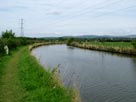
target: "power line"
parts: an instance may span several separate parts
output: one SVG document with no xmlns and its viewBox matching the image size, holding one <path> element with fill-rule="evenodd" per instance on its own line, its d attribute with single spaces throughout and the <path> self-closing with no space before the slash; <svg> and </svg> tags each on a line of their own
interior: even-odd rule
<svg viewBox="0 0 136 102">
<path fill-rule="evenodd" d="M 123 8 L 109 12 L 99 15 L 98 15 L 94 17 L 91 18 L 98 18 L 104 16 L 109 15 L 113 13 L 122 11 L 133 8 L 136 8 L 136 5 L 132 5 L 134 6 L 131 6 Z M 63 23 L 62 26 L 64 25 Z"/>
<path fill-rule="evenodd" d="M 74 18 L 79 18 L 81 15 L 87 15 L 88 13 L 90 13 L 90 12 L 92 13 L 95 12 L 95 9 L 99 10 L 100 9 L 110 6 L 114 4 L 115 5 L 115 4 L 118 4 L 120 2 L 124 1 L 124 0 L 116 0 L 117 1 L 111 2 L 110 3 L 108 2 L 108 4 L 105 5 L 102 5 L 102 4 L 105 4 L 107 0 L 104 1 L 104 2 L 101 2 L 94 5 L 93 6 L 87 7 L 84 9 L 84 12 L 78 13 L 78 14 L 71 16 L 67 20 L 58 20 L 52 24 L 56 24 L 61 22 L 61 23 L 63 23 L 69 20 L 75 19 Z M 101 7 L 97 7 L 97 5 L 102 5 Z M 92 12 L 91 11 L 92 11 Z"/>
<path fill-rule="evenodd" d="M 105 1 L 100 2 L 88 7 L 88 6 L 83 9 L 83 12 L 79 13 L 71 13 L 73 14 L 77 14 L 75 15 L 69 16 L 68 20 L 69 19 L 71 19 L 72 18 L 73 19 L 75 17 L 77 17 L 91 10 L 90 9 L 92 10 L 96 8 L 95 7 L 98 5 L 106 4 L 104 3 L 108 0 L 103 0 Z M 83 4 L 86 4 L 84 3 L 86 2 L 80 4 L 82 4 L 82 5 L 75 6 L 75 7 L 79 7 L 79 8 L 83 6 Z M 64 21 L 62 20 L 55 20 L 57 21 L 53 23 L 58 23 L 60 21 Z M 68 15 L 64 15 L 66 16 L 63 16 L 63 18 L 68 17 Z M 87 5 L 85 5 L 85 6 L 86 6 Z"/>
<path fill-rule="evenodd" d="M 95 16 L 94 18 L 100 17 L 103 16 L 114 13 L 115 12 L 117 12 L 129 9 L 134 8 L 136 7 L 136 5 L 132 5 L 134 6 L 128 6 L 130 7 L 123 8 L 109 12 L 99 15 Z"/>
</svg>

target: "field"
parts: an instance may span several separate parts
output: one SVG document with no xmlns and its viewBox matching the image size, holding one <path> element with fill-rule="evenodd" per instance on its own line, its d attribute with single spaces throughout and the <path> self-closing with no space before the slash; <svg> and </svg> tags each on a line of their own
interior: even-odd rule
<svg viewBox="0 0 136 102">
<path fill-rule="evenodd" d="M 133 48 L 132 44 L 130 43 L 132 42 L 83 42 L 87 45 L 91 45 L 100 46 L 110 47 L 114 47 L 127 48 Z"/>
</svg>

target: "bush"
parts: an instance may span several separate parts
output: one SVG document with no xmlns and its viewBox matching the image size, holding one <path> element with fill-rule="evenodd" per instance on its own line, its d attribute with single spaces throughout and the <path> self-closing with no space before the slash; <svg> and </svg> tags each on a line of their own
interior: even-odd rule
<svg viewBox="0 0 136 102">
<path fill-rule="evenodd" d="M 132 40 L 132 44 L 135 49 L 136 49 L 136 39 L 134 40 Z"/>
<path fill-rule="evenodd" d="M 5 53 L 4 48 L 4 47 L 6 44 L 9 48 L 9 50 L 14 49 L 17 47 L 19 47 L 25 45 L 32 44 L 37 42 L 41 42 L 45 40 L 40 39 L 42 40 L 38 39 L 32 38 L 19 37 L 15 37 L 15 33 L 13 32 L 11 31 L 13 30 L 7 30 L 4 32 L 2 32 L 0 40 L 0 55 L 4 54 Z"/>
<path fill-rule="evenodd" d="M 4 40 L 0 39 L 0 54 L 1 56 L 4 52 L 4 46 L 3 41 Z"/>
<path fill-rule="evenodd" d="M 74 38 L 68 38 L 67 43 L 67 45 L 70 45 L 74 40 Z"/>
<path fill-rule="evenodd" d="M 15 37 L 15 33 L 13 32 L 12 31 L 12 30 L 7 31 L 9 30 L 4 31 L 6 32 L 2 32 L 2 38 L 14 38 Z"/>
</svg>

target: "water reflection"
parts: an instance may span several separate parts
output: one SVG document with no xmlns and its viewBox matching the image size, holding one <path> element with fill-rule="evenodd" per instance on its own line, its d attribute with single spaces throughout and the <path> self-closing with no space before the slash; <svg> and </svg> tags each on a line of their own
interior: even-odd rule
<svg viewBox="0 0 136 102">
<path fill-rule="evenodd" d="M 74 49 L 76 47 L 71 46 L 67 46 L 68 49 Z"/>
<path fill-rule="evenodd" d="M 132 58 L 132 63 L 134 67 L 135 69 L 136 67 L 136 58 Z"/>
</svg>

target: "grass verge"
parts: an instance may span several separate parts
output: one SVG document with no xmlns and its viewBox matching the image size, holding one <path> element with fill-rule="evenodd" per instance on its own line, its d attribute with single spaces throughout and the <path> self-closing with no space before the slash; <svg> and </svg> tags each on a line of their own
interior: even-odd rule
<svg viewBox="0 0 136 102">
<path fill-rule="evenodd" d="M 29 49 L 25 48 L 21 51 L 21 53 L 18 65 L 19 73 L 19 79 L 23 88 L 27 93 L 26 97 L 25 98 L 25 102 L 72 102 L 72 96 L 71 91 L 66 90 L 64 87 L 59 85 L 57 80 L 54 80 L 53 75 L 54 73 L 47 71 L 40 65 L 39 65 L 34 57 L 30 55 Z"/>
<path fill-rule="evenodd" d="M 72 43 L 68 45 L 73 46 L 86 49 L 95 50 L 108 52 L 117 53 L 131 55 L 136 55 L 136 49 L 134 49 L 132 45 L 128 42 L 81 42 L 83 43 L 76 42 L 72 42 Z"/>
<path fill-rule="evenodd" d="M 0 102 L 21 102 L 25 94 L 24 95 L 24 91 L 20 84 L 20 82 L 18 78 L 18 72 L 17 65 L 19 57 L 19 52 L 15 52 L 15 50 L 12 54 L 12 55 L 2 57 L 0 64 L 1 65 L 0 70 L 1 73 L 0 78 Z"/>
<path fill-rule="evenodd" d="M 53 71 L 48 71 L 44 69 L 43 68 L 40 64 L 38 64 L 35 58 L 36 57 L 31 56 L 28 47 L 21 47 L 23 48 L 18 48 L 20 49 L 12 54 L 13 55 L 3 57 L 1 60 L 0 65 L 1 65 L 0 70 L 0 102 L 75 102 L 72 90 L 70 90 L 66 89 L 63 85 L 60 85 L 60 84 L 56 78 L 54 78 L 54 74 Z"/>
</svg>

